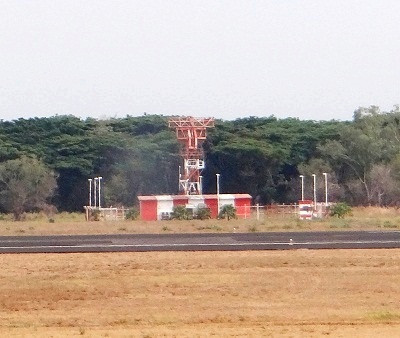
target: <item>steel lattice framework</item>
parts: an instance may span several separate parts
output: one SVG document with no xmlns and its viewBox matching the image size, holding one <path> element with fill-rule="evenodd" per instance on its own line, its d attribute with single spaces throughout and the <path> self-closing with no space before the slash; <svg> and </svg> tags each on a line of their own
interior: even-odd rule
<svg viewBox="0 0 400 338">
<path fill-rule="evenodd" d="M 214 127 L 214 118 L 177 117 L 173 117 L 169 119 L 169 127 L 175 129 L 177 138 L 181 145 L 181 156 L 183 160 L 183 173 L 179 172 L 179 187 L 180 191 L 187 195 L 194 194 L 202 194 L 201 179 L 201 171 L 205 168 L 204 153 L 202 146 L 206 138 L 206 129 Z"/>
</svg>

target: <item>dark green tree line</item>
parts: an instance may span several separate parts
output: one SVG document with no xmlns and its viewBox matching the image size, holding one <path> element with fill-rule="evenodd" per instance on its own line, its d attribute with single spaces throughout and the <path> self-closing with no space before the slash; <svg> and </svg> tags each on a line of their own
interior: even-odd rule
<svg viewBox="0 0 400 338">
<path fill-rule="evenodd" d="M 355 110 L 353 121 L 304 121 L 292 118 L 278 119 L 272 116 L 263 118 L 251 117 L 228 121 L 216 120 L 216 128 L 209 130 L 208 138 L 204 145 L 206 156 L 206 168 L 203 173 L 204 191 L 209 194 L 216 191 L 215 174 L 221 173 L 221 193 L 250 193 L 258 203 L 280 202 L 285 203 L 296 202 L 300 197 L 300 173 L 307 176 L 306 194 L 311 197 L 311 174 L 318 174 L 318 195 L 322 198 L 324 187 L 322 172 L 328 173 L 330 197 L 334 200 L 343 200 L 353 204 L 395 205 L 399 203 L 400 171 L 400 110 L 397 105 L 391 112 L 381 112 L 377 106 Z M 82 119 L 69 115 L 46 118 L 20 119 L 12 121 L 0 121 L 0 165 L 4 166 L 10 161 L 34 158 L 53 176 L 56 184 L 46 198 L 46 203 L 55 205 L 59 210 L 78 211 L 88 202 L 88 178 L 103 176 L 103 205 L 132 205 L 137 203 L 137 195 L 145 194 L 178 193 L 179 145 L 172 130 L 168 129 L 167 117 L 159 115 L 148 115 L 137 117 L 112 118 L 106 120 Z M 10 210 L 3 184 L 0 211 Z M 25 209 L 40 208 L 30 206 Z"/>
</svg>

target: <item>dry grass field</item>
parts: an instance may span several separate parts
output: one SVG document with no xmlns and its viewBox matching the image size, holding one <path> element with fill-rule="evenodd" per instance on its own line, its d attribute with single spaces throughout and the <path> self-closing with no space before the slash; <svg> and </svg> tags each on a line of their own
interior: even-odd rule
<svg viewBox="0 0 400 338">
<path fill-rule="evenodd" d="M 51 222 L 44 214 L 28 214 L 25 221 L 17 222 L 12 221 L 9 216 L 0 216 L 0 235 L 28 235 L 75 234 L 156 233 L 176 233 L 233 232 L 250 232 L 326 230 L 332 231 L 339 230 L 393 230 L 400 229 L 400 209 L 392 208 L 360 207 L 354 209 L 352 215 L 342 219 L 329 217 L 321 220 L 301 221 L 294 215 L 285 215 L 267 214 L 258 221 L 254 218 L 245 220 L 241 219 L 235 220 L 208 220 L 202 221 L 198 220 L 184 221 L 164 221 L 146 222 L 138 220 L 134 221 L 110 221 L 86 222 L 83 213 L 61 213 L 53 216 Z"/>
<path fill-rule="evenodd" d="M 316 337 L 328 335 L 338 337 L 395 337 L 400 335 L 400 250 L 316 250 L 237 252 L 198 252 L 63 254 L 0 254 L 1 273 L 0 278 L 0 336 L 27 336 L 149 337 L 168 336 L 183 337 L 224 336 L 247 337 L 274 336 L 293 336 Z"/>
<path fill-rule="evenodd" d="M 245 337 L 278 336 L 291 337 L 295 336 L 316 337 L 329 335 L 337 337 L 400 337 L 400 249 L 387 250 L 314 250 L 231 252 L 185 252 L 70 254 L 0 254 L 0 336 L 46 337 L 73 336 L 149 337 L 170 336 L 180 337 L 227 336 Z M 85 222 L 83 214 L 57 214 L 51 222 L 43 215 L 28 215 L 24 222 L 14 222 L 1 214 L 0 235 L 20 235 L 140 233 L 291 231 L 320 230 L 395 230 L 400 228 L 400 211 L 396 209 L 378 208 L 356 208 L 351 216 L 344 219 L 329 218 L 321 220 L 301 221 L 292 216 L 268 215 L 262 219 L 237 220 L 177 221 L 147 222 L 138 221 L 100 222 Z"/>
</svg>

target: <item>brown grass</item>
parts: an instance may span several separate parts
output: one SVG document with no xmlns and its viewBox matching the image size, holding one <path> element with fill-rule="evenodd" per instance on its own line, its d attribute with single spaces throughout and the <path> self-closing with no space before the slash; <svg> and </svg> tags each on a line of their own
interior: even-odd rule
<svg viewBox="0 0 400 338">
<path fill-rule="evenodd" d="M 293 216 L 285 215 L 267 214 L 259 220 L 254 219 L 240 220 L 216 220 L 166 221 L 145 222 L 140 220 L 134 221 L 115 221 L 85 222 L 84 214 L 74 213 L 63 213 L 55 215 L 51 223 L 43 214 L 29 214 L 24 222 L 13 222 L 8 216 L 0 221 L 0 235 L 40 235 L 63 234 L 104 234 L 127 233 L 170 233 L 241 232 L 296 231 L 319 230 L 391 230 L 400 229 L 400 209 L 392 208 L 360 207 L 353 209 L 353 214 L 344 219 L 332 218 L 332 217 L 320 220 L 302 221 Z"/>
<path fill-rule="evenodd" d="M 400 331 L 400 306 L 398 299 L 400 292 L 400 249 L 387 250 L 317 250 L 236 252 L 118 253 L 90 254 L 40 254 L 0 255 L 1 272 L 0 279 L 0 335 L 5 336 L 137 336 L 141 337 L 170 336 L 186 337 L 201 336 L 303 336 L 312 337 L 330 334 L 337 336 L 396 336 Z"/>
</svg>

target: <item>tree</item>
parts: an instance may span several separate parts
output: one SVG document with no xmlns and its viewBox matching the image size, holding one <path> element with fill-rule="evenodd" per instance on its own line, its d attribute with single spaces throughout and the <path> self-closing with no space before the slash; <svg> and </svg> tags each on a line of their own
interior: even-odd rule
<svg viewBox="0 0 400 338">
<path fill-rule="evenodd" d="M 342 198 L 343 192 L 341 188 L 337 182 L 337 178 L 335 173 L 332 169 L 327 162 L 319 158 L 312 158 L 309 162 L 305 163 L 301 163 L 298 167 L 299 173 L 305 176 L 304 181 L 304 191 L 305 199 L 312 199 L 313 193 L 313 181 L 312 174 L 317 174 L 316 185 L 316 189 L 317 201 L 321 201 L 324 200 L 325 192 L 325 182 L 323 177 L 323 173 L 328 173 L 328 179 L 327 179 L 329 195 L 329 201 L 332 202 L 336 201 Z M 296 196 L 299 198 L 301 195 L 301 183 L 300 178 L 296 178 L 291 185 L 293 190 L 297 192 Z"/>
<path fill-rule="evenodd" d="M 352 210 L 351 207 L 344 202 L 338 202 L 340 203 L 336 203 L 331 209 L 330 215 L 333 216 L 335 216 L 339 218 L 344 218 L 346 214 L 347 215 L 350 214 Z"/>
<path fill-rule="evenodd" d="M 325 122 L 303 121 L 294 118 L 280 119 L 271 116 L 263 118 L 250 117 L 233 121 L 216 121 L 216 128 L 210 130 L 208 140 L 205 144 L 206 158 L 207 163 L 203 181 L 205 189 L 211 192 L 215 191 L 215 173 L 221 173 L 221 188 L 224 192 L 231 193 L 241 192 L 250 194 L 258 199 L 262 203 L 277 201 L 282 203 L 295 202 L 299 197 L 292 192 L 292 186 L 291 181 L 299 175 L 297 165 L 306 162 L 315 156 L 317 144 L 323 141 L 339 139 L 339 129 L 346 122 L 329 121 Z"/>
<path fill-rule="evenodd" d="M 13 121 L 0 121 L 0 162 L 18 158 L 23 155 L 30 156 L 34 155 L 41 159 L 46 165 L 57 173 L 57 194 L 53 201 L 59 210 L 76 211 L 81 211 L 83 205 L 87 204 L 88 188 L 88 178 L 98 176 L 104 177 L 104 198 L 108 198 L 107 202 L 114 205 L 118 204 L 133 205 L 136 201 L 136 195 L 167 192 L 171 193 L 176 181 L 178 164 L 178 143 L 173 132 L 169 130 L 166 117 L 155 115 L 117 119 L 98 120 L 90 118 L 84 120 L 70 115 L 59 115 L 47 118 L 20 119 Z M 123 192 L 118 188 L 125 187 Z M 160 175 L 160 170 L 166 174 Z"/>
<path fill-rule="evenodd" d="M 225 219 L 226 218 L 228 219 L 226 220 L 235 219 L 237 218 L 236 213 L 236 209 L 233 205 L 229 204 L 230 205 L 224 205 L 221 209 L 220 213 L 219 214 L 219 218 Z"/>
<path fill-rule="evenodd" d="M 364 190 L 364 194 L 366 198 L 366 203 L 371 203 L 371 197 L 372 199 L 369 177 L 369 173 L 374 163 L 378 160 L 380 155 L 379 150 L 380 148 L 375 139 L 366 134 L 361 130 L 351 127 L 343 129 L 341 141 L 330 141 L 319 148 L 322 154 L 331 162 L 331 166 L 337 169 L 338 171 L 342 170 L 348 175 L 345 179 L 350 180 L 356 178 L 362 185 Z M 347 169 L 339 169 L 343 167 Z"/>
<path fill-rule="evenodd" d="M 360 108 L 355 111 L 353 123 L 341 129 L 339 140 L 330 140 L 319 146 L 318 149 L 322 157 L 326 159 L 338 176 L 338 181 L 347 189 L 347 200 L 351 200 L 355 204 L 386 204 L 384 196 L 389 196 L 388 191 L 384 192 L 382 189 L 384 185 L 389 184 L 391 174 L 388 165 L 400 152 L 400 113 L 397 108 L 389 113 L 381 112 L 378 107 L 372 106 L 368 108 Z M 383 180 L 382 174 L 386 178 Z M 377 183 L 377 178 L 381 181 Z"/>
<path fill-rule="evenodd" d="M 148 136 L 144 139 L 136 138 L 131 138 L 132 145 L 129 149 L 125 149 L 124 155 L 114 159 L 115 164 L 109 166 L 107 173 L 103 171 L 103 176 L 109 178 L 104 182 L 105 191 L 104 196 L 107 204 L 118 205 L 131 205 L 135 203 L 137 195 L 168 193 L 177 192 L 177 169 L 179 165 L 178 150 L 178 142 L 167 132 L 161 132 L 156 135 Z"/>
<path fill-rule="evenodd" d="M 390 205 L 396 203 L 398 199 L 399 193 L 398 185 L 395 179 L 392 174 L 392 166 L 385 164 L 376 164 L 372 167 L 370 175 L 372 199 L 373 203 L 379 206 L 386 205 Z"/>
<path fill-rule="evenodd" d="M 104 177 L 103 193 L 104 205 L 132 205 L 136 203 L 136 196 L 143 194 L 177 193 L 178 188 L 178 166 L 182 163 L 179 154 L 179 144 L 173 131 L 168 128 L 167 117 L 160 115 L 131 116 L 99 120 L 91 118 L 83 119 L 69 115 L 58 115 L 47 118 L 18 119 L 13 121 L 0 121 L 0 163 L 18 158 L 23 155 L 30 156 L 34 155 L 41 159 L 46 165 L 57 173 L 57 194 L 52 201 L 59 210 L 81 211 L 83 205 L 87 204 L 88 190 L 88 178 L 99 176 Z M 215 193 L 215 173 L 222 173 L 221 188 L 226 193 L 250 193 L 262 203 L 277 201 L 284 203 L 297 200 L 291 197 L 291 181 L 298 176 L 297 164 L 306 163 L 315 155 L 317 144 L 322 141 L 338 139 L 338 131 L 340 126 L 347 123 L 334 121 L 325 122 L 303 121 L 296 119 L 278 119 L 272 116 L 263 118 L 250 117 L 233 121 L 217 121 L 215 129 L 210 130 L 205 144 L 206 160 L 206 168 L 203 173 L 204 192 Z"/>
<path fill-rule="evenodd" d="M 41 210 L 45 209 L 48 205 L 48 201 L 53 195 L 57 185 L 55 174 L 36 158 L 24 156 L 14 160 L 10 160 L 0 163 L 0 204 L 3 210 L 7 212 L 13 213 L 15 220 L 20 220 L 23 213 L 28 211 Z"/>
</svg>

